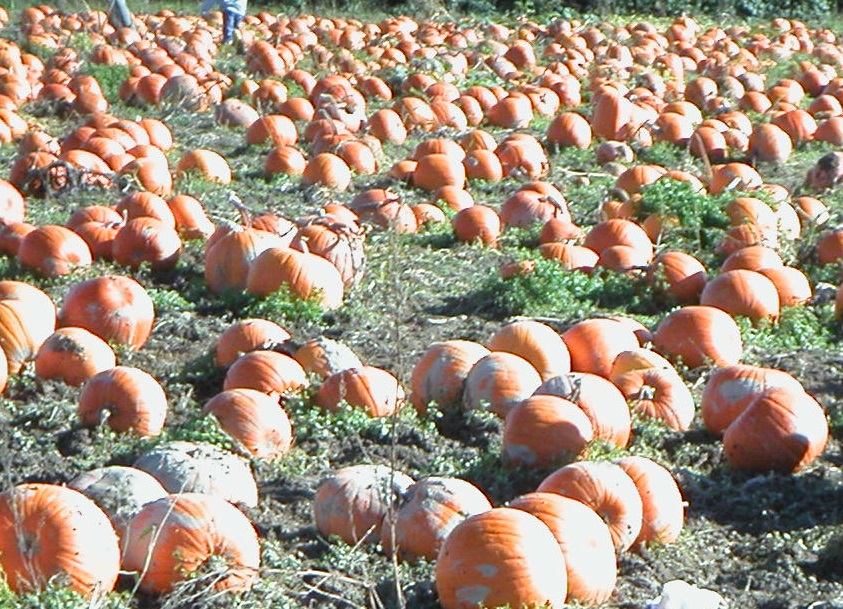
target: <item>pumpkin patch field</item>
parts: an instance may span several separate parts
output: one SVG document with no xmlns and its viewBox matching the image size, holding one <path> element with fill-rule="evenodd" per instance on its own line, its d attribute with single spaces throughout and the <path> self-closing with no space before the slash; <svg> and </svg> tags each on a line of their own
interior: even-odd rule
<svg viewBox="0 0 843 609">
<path fill-rule="evenodd" d="M 843 604 L 843 28 L 784 18 L 726 25 L 688 17 L 502 16 L 496 21 L 445 14 L 356 16 L 278 13 L 252 6 L 232 44 L 222 44 L 223 14 L 199 15 L 193 5 L 134 14 L 133 27 L 119 27 L 100 9 L 66 3 L 0 7 L 0 548 L 0 608 L 156 609 L 219 608 L 450 609 L 539 607 L 827 609 Z"/>
</svg>

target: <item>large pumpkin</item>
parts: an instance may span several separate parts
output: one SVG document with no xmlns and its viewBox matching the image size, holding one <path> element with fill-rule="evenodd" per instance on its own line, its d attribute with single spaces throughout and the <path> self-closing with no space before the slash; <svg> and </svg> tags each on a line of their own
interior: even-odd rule
<svg viewBox="0 0 843 609">
<path fill-rule="evenodd" d="M 92 501 L 79 492 L 62 486 L 46 484 L 23 484 L 0 493 L 0 563 L 6 583 L 15 592 L 22 593 L 42 590 L 54 577 L 67 583 L 72 590 L 89 595 L 95 592 L 110 591 L 115 585 L 120 568 L 120 553 L 116 534 L 106 514 Z"/>
<path fill-rule="evenodd" d="M 492 607 L 508 606 L 513 607 L 541 606 L 562 609 L 567 595 L 567 580 L 564 553 L 550 529 L 538 518 L 524 511 L 501 507 L 477 514 L 461 522 L 445 540 L 438 555 L 435 566 L 435 586 L 443 609 L 475 609 L 479 606 Z"/>
<path fill-rule="evenodd" d="M 206 576 L 209 585 L 219 590 L 243 591 L 249 588 L 257 576 L 260 565 L 260 549 L 257 533 L 248 518 L 233 505 L 221 498 L 200 493 L 176 493 L 146 504 L 132 519 L 127 530 L 123 561 L 123 570 L 138 573 L 140 590 L 157 594 L 169 592 L 178 584 L 207 564 L 214 570 Z M 214 557 L 220 561 L 209 563 Z"/>
</svg>

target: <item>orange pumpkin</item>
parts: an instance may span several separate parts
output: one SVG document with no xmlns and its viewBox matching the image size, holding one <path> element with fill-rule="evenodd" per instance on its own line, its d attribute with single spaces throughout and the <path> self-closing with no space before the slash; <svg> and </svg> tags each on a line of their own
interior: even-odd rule
<svg viewBox="0 0 843 609">
<path fill-rule="evenodd" d="M 502 455 L 505 462 L 516 465 L 534 467 L 541 467 L 566 463 L 583 454 L 588 444 L 594 437 L 594 432 L 591 422 L 585 412 L 572 402 L 558 396 L 537 394 L 528 397 L 512 408 L 506 416 L 502 444 Z"/>
<path fill-rule="evenodd" d="M 326 410 L 334 412 L 339 410 L 343 402 L 353 408 L 362 409 L 371 416 L 388 416 L 394 414 L 400 406 L 404 396 L 404 391 L 397 379 L 393 374 L 383 369 L 371 366 L 344 369 L 329 376 L 323 382 L 316 394 L 316 403 Z"/>
<path fill-rule="evenodd" d="M 411 376 L 410 402 L 419 413 L 423 414 L 431 403 L 435 403 L 439 409 L 448 410 L 461 404 L 465 381 L 471 369 L 477 361 L 491 352 L 487 348 L 476 342 L 464 340 L 453 340 L 435 343 L 424 352 L 413 368 Z"/>
<path fill-rule="evenodd" d="M 494 333 L 488 344 L 489 349 L 493 351 L 504 351 L 518 355 L 529 361 L 538 372 L 543 380 L 570 372 L 570 356 L 567 346 L 558 333 L 549 326 L 540 322 L 531 320 L 514 321 L 504 326 Z"/>
<path fill-rule="evenodd" d="M 581 501 L 593 509 L 608 524 L 615 549 L 619 552 L 630 548 L 639 535 L 643 520 L 643 503 L 635 484 L 622 468 L 616 464 L 608 462 L 584 461 L 563 466 L 547 476 L 536 489 L 540 492 L 552 492 Z"/>
<path fill-rule="evenodd" d="M 116 366 L 93 375 L 86 381 L 79 396 L 78 413 L 83 425 L 97 425 L 104 421 L 116 432 L 133 432 L 142 436 L 160 436 L 167 414 L 167 399 L 162 386 L 155 378 L 141 369 L 127 366 Z"/>
<path fill-rule="evenodd" d="M 539 518 L 553 533 L 563 552 L 567 577 L 567 603 L 575 602 L 585 606 L 601 604 L 609 600 L 614 590 L 618 575 L 615 552 L 609 528 L 593 509 L 577 500 L 550 492 L 534 492 L 516 497 L 507 506 L 525 511 Z"/>
<path fill-rule="evenodd" d="M 162 594 L 167 593 L 206 564 L 214 564 L 211 580 L 214 589 L 241 592 L 249 589 L 258 575 L 260 564 L 260 550 L 257 533 L 248 518 L 235 506 L 221 498 L 201 493 L 184 492 L 170 495 L 147 504 L 132 519 L 129 525 L 123 555 L 123 570 L 136 573 L 139 578 L 139 588 L 147 593 Z M 209 563 L 214 558 L 217 562 Z"/>
<path fill-rule="evenodd" d="M 541 384 L 541 378 L 537 370 L 525 359 L 517 355 L 499 351 L 494 351 L 480 359 L 473 365 L 466 378 L 463 396 L 463 404 L 466 409 L 486 409 L 504 418 L 511 409 L 528 396 Z"/>
<path fill-rule="evenodd" d="M 80 385 L 99 372 L 112 368 L 116 365 L 116 355 L 108 343 L 88 330 L 77 327 L 64 327 L 56 330 L 40 347 L 35 357 L 35 375 L 42 379 L 58 379 L 71 386 Z"/>
<path fill-rule="evenodd" d="M 564 554 L 552 531 L 538 518 L 526 512 L 506 507 L 498 507 L 470 517 L 457 525 L 442 545 L 435 564 L 435 586 L 443 609 L 474 609 L 479 606 L 496 607 L 507 605 L 511 607 L 542 606 L 561 608 L 567 595 L 567 579 Z"/>
<path fill-rule="evenodd" d="M 8 588 L 17 593 L 28 593 L 43 590 L 53 578 L 62 578 L 72 590 L 88 596 L 113 589 L 120 570 L 120 553 L 117 536 L 105 513 L 92 501 L 79 492 L 62 486 L 49 484 L 22 484 L 9 489 L 0 494 L 0 563 Z"/>
<path fill-rule="evenodd" d="M 56 277 L 66 275 L 81 267 L 90 266 L 93 261 L 91 251 L 86 242 L 77 234 L 64 226 L 56 225 L 44 225 L 36 228 L 28 233 L 21 239 L 17 255 L 18 260 L 22 266 L 35 270 L 48 277 Z"/>
<path fill-rule="evenodd" d="M 348 544 L 367 543 L 376 543 L 380 541 L 381 525 L 387 512 L 393 509 L 398 499 L 404 496 L 414 480 L 406 474 L 383 465 L 363 464 L 340 468 L 319 483 L 312 504 L 314 522 L 320 534 L 329 539 L 335 536 Z"/>
<path fill-rule="evenodd" d="M 127 346 L 133 349 L 140 349 L 146 342 L 151 332 L 154 319 L 154 308 L 152 300 L 145 288 L 131 278 L 118 275 L 106 275 L 81 282 L 70 288 L 58 313 L 60 326 L 76 326 L 84 328 L 107 341 Z"/>
<path fill-rule="evenodd" d="M 581 321 L 574 324 L 563 333 L 562 337 L 567 346 L 571 356 L 571 370 L 578 372 L 588 372 L 607 377 L 611 369 L 611 365 L 618 353 L 638 347 L 638 339 L 630 328 L 616 320 L 599 318 L 594 318 Z"/>
<path fill-rule="evenodd" d="M 283 286 L 287 286 L 291 293 L 302 299 L 313 298 L 324 309 L 336 309 L 343 305 L 344 287 L 341 274 L 331 262 L 317 255 L 298 251 L 290 248 L 271 247 L 261 252 L 251 263 L 246 278 L 246 290 L 259 296 L 266 296 L 278 290 Z"/>
<path fill-rule="evenodd" d="M 241 354 L 257 350 L 273 350 L 290 340 L 291 336 L 287 330 L 271 320 L 256 318 L 235 321 L 227 327 L 217 339 L 215 350 L 215 362 L 220 367 L 230 366 Z"/>
<path fill-rule="evenodd" d="M 668 544 L 677 540 L 684 525 L 684 503 L 681 491 L 676 481 L 668 470 L 651 459 L 643 456 L 629 455 L 615 462 L 626 472 L 636 485 L 643 504 L 643 519 L 641 531 L 633 544 Z"/>
<path fill-rule="evenodd" d="M 305 372 L 299 363 L 290 356 L 273 351 L 255 350 L 238 357 L 229 368 L 226 374 L 223 386 L 225 390 L 239 388 L 248 388 L 258 390 L 277 398 L 288 392 L 295 392 L 308 386 L 309 382 Z"/>
<path fill-rule="evenodd" d="M 211 398 L 204 406 L 203 412 L 213 414 L 223 430 L 231 436 L 252 456 L 261 459 L 271 459 L 283 457 L 290 449 L 293 438 L 292 427 L 285 410 L 279 405 L 277 400 L 263 392 L 246 388 L 239 388 L 224 391 Z"/>
<path fill-rule="evenodd" d="M 445 540 L 459 523 L 469 517 L 492 509 L 492 505 L 481 490 L 469 482 L 458 478 L 430 476 L 413 483 L 407 490 L 403 504 L 396 512 L 388 513 L 382 522 L 380 533 L 381 542 L 387 555 L 396 552 L 401 560 L 412 561 L 420 559 L 435 560 Z"/>
<path fill-rule="evenodd" d="M 828 438 L 829 430 L 825 412 L 821 405 L 806 392 L 782 387 L 767 388 L 757 395 L 726 429 L 723 438 L 724 452 L 729 463 L 735 468 L 759 471 L 778 471 L 788 473 L 797 472 L 812 462 L 825 448 Z"/>
<path fill-rule="evenodd" d="M 720 366 L 737 364 L 743 355 L 743 344 L 740 329 L 732 316 L 719 308 L 703 305 L 688 305 L 670 312 L 658 325 L 653 335 L 653 344 L 655 349 L 673 361 L 680 360 L 688 367 L 693 368 L 712 364 Z"/>
</svg>

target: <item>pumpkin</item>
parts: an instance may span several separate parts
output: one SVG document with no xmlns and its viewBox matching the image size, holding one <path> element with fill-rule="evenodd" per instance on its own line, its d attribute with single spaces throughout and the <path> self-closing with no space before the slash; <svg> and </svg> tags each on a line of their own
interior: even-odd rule
<svg viewBox="0 0 843 609">
<path fill-rule="evenodd" d="M 562 112 L 553 119 L 548 126 L 546 133 L 546 137 L 549 142 L 564 147 L 572 147 L 583 150 L 587 149 L 591 146 L 592 138 L 592 131 L 591 126 L 586 118 L 579 114 L 574 112 Z"/>
<path fill-rule="evenodd" d="M 300 363 L 308 374 L 314 374 L 324 379 L 338 372 L 351 368 L 358 368 L 363 366 L 361 360 L 353 350 L 342 342 L 321 335 L 302 344 L 292 353 L 293 358 Z"/>
<path fill-rule="evenodd" d="M 154 306 L 151 298 L 143 286 L 131 278 L 119 275 L 106 275 L 81 282 L 72 286 L 66 295 L 58 314 L 60 327 L 75 326 L 85 328 L 106 341 L 136 349 L 140 349 L 146 342 L 151 332 L 154 319 Z"/>
<path fill-rule="evenodd" d="M 249 264 L 263 251 L 271 247 L 281 247 L 285 244 L 280 236 L 267 231 L 253 228 L 247 222 L 242 225 L 232 224 L 219 225 L 207 241 L 204 254 L 204 270 L 205 278 L 213 294 L 220 294 L 227 290 L 245 290 Z"/>
<path fill-rule="evenodd" d="M 638 339 L 630 328 L 616 320 L 600 318 L 594 318 L 577 322 L 563 332 L 562 337 L 571 355 L 571 370 L 578 372 L 588 372 L 607 377 L 611 369 L 611 365 L 615 358 L 620 352 L 635 348 L 639 345 Z"/>
<path fill-rule="evenodd" d="M 288 355 L 273 351 L 261 350 L 255 350 L 239 356 L 231 365 L 226 373 L 224 383 L 224 389 L 245 388 L 256 389 L 277 398 L 288 392 L 294 392 L 307 387 L 309 383 L 305 371 L 297 361 Z"/>
<path fill-rule="evenodd" d="M 91 499 L 105 512 L 119 537 L 123 539 L 130 521 L 143 505 L 166 496 L 167 492 L 159 482 L 150 474 L 132 467 L 112 465 L 85 471 L 68 482 L 69 487 L 82 493 Z"/>
<path fill-rule="evenodd" d="M 712 364 L 720 366 L 738 364 L 743 354 L 743 344 L 740 329 L 733 317 L 721 309 L 705 305 L 688 305 L 674 310 L 660 321 L 653 334 L 653 346 L 657 351 L 673 361 L 681 360 L 684 365 L 694 368 Z"/>
<path fill-rule="evenodd" d="M 435 586 L 443 609 L 474 609 L 479 606 L 492 607 L 508 606 L 512 607 L 543 606 L 553 608 L 563 607 L 567 594 L 567 581 L 564 554 L 552 531 L 538 518 L 524 511 L 500 506 L 470 517 L 459 524 L 444 541 L 435 563 Z"/>
<path fill-rule="evenodd" d="M 324 379 L 316 394 L 316 404 L 328 411 L 337 412 L 343 403 L 353 408 L 362 409 L 371 416 L 389 416 L 396 412 L 404 398 L 404 391 L 396 377 L 391 373 L 383 369 L 371 366 L 362 366 L 342 370 L 331 375 Z"/>
<path fill-rule="evenodd" d="M 260 391 L 244 388 L 225 390 L 211 398 L 204 406 L 203 413 L 209 413 L 214 416 L 224 431 L 234 438 L 248 453 L 257 458 L 268 459 L 283 457 L 290 449 L 293 437 L 292 427 L 285 410 L 280 407 L 276 399 Z"/>
<path fill-rule="evenodd" d="M 588 444 L 594 437 L 594 431 L 589 417 L 576 404 L 558 396 L 537 394 L 526 398 L 510 410 L 505 419 L 502 444 L 502 455 L 505 462 L 510 464 L 533 467 L 541 467 L 566 463 L 583 454 Z"/>
<path fill-rule="evenodd" d="M 780 313 L 780 302 L 777 289 L 774 283 L 762 274 L 755 271 L 744 269 L 736 269 L 723 272 L 713 278 L 707 283 L 700 296 L 700 304 L 713 306 L 721 309 L 733 316 L 743 315 L 749 318 L 755 323 L 763 320 L 776 321 Z"/>
<path fill-rule="evenodd" d="M 251 293 L 264 297 L 286 286 L 292 294 L 302 299 L 313 299 L 322 307 L 329 310 L 339 308 L 343 304 L 344 287 L 341 273 L 331 262 L 317 255 L 298 251 L 291 248 L 270 247 L 259 254 L 250 264 L 246 278 L 246 289 Z"/>
<path fill-rule="evenodd" d="M 176 176 L 180 177 L 187 173 L 196 173 L 208 181 L 226 185 L 232 181 L 232 171 L 225 158 L 216 151 L 201 148 L 188 151 L 178 160 L 176 167 Z"/>
<path fill-rule="evenodd" d="M 695 304 L 699 302 L 699 297 L 707 282 L 706 269 L 702 262 L 691 254 L 676 250 L 667 250 L 659 253 L 648 267 L 647 274 L 647 279 L 657 292 L 664 292 L 681 304 Z"/>
<path fill-rule="evenodd" d="M 77 234 L 64 226 L 54 225 L 44 225 L 36 228 L 28 233 L 21 239 L 17 255 L 18 260 L 22 266 L 32 269 L 47 277 L 56 277 L 66 275 L 81 267 L 90 266 L 93 260 L 91 251 L 86 242 Z"/>
<path fill-rule="evenodd" d="M 660 419 L 671 429 L 682 431 L 688 430 L 695 413 L 695 406 L 693 396 L 681 377 L 673 368 L 649 367 L 629 370 L 612 376 L 611 380 L 621 391 L 629 402 L 634 411 L 646 417 Z"/>
<path fill-rule="evenodd" d="M 58 379 L 68 385 L 77 386 L 82 384 L 94 375 L 116 365 L 116 356 L 113 350 L 105 341 L 88 330 L 77 327 L 64 327 L 56 330 L 40 347 L 35 357 L 35 375 L 42 379 Z"/>
<path fill-rule="evenodd" d="M 201 201 L 195 197 L 185 194 L 177 194 L 167 199 L 167 204 L 174 218 L 176 228 L 180 237 L 186 240 L 198 239 L 205 240 L 215 231 L 215 225 L 209 218 Z"/>
<path fill-rule="evenodd" d="M 533 395 L 550 395 L 560 397 L 575 403 L 586 415 L 590 421 L 594 436 L 621 448 L 628 445 L 631 433 L 631 420 L 629 407 L 624 396 L 616 386 L 606 378 L 590 373 L 571 373 L 545 380 L 535 391 Z"/>
<path fill-rule="evenodd" d="M 56 311 L 55 306 L 49 296 L 39 288 L 23 282 L 7 280 L 0 282 L 0 345 L 5 355 L 8 376 L 16 374 L 26 362 L 34 358 L 44 341 L 56 330 Z"/>
<path fill-rule="evenodd" d="M 248 590 L 257 577 L 260 566 L 260 548 L 257 533 L 248 518 L 237 508 L 221 498 L 200 493 L 179 492 L 148 503 L 130 520 L 123 556 L 123 570 L 137 573 L 140 590 L 155 594 L 165 594 L 207 564 L 213 564 L 214 571 L 199 578 L 217 590 L 240 592 Z"/>
<path fill-rule="evenodd" d="M 95 425 L 105 422 L 116 432 L 133 432 L 142 436 L 156 436 L 161 433 L 167 413 L 167 399 L 163 388 L 155 378 L 141 369 L 127 366 L 116 366 L 91 376 L 85 383 L 80 393 L 78 409 L 80 419 L 84 425 Z"/>
<path fill-rule="evenodd" d="M 634 544 L 668 544 L 677 540 L 684 525 L 684 503 L 681 490 L 672 475 L 668 470 L 651 459 L 643 456 L 628 455 L 615 462 L 626 472 L 636 485 L 643 504 L 643 520 L 641 530 Z"/>
<path fill-rule="evenodd" d="M 150 217 L 138 217 L 128 221 L 117 232 L 112 241 L 112 257 L 114 261 L 123 266 L 136 269 L 143 263 L 148 263 L 154 271 L 171 270 L 178 262 L 182 248 L 182 243 L 178 233 L 175 228 L 158 219 Z"/>
<path fill-rule="evenodd" d="M 567 580 L 567 601 L 586 606 L 600 604 L 608 601 L 614 590 L 618 575 L 615 552 L 609 528 L 593 509 L 578 500 L 549 492 L 534 492 L 519 496 L 509 502 L 508 507 L 525 511 L 537 517 L 550 529 L 560 546 L 564 555 Z"/>
<path fill-rule="evenodd" d="M 541 378 L 537 370 L 525 359 L 517 355 L 505 352 L 494 351 L 479 359 L 473 366 L 466 377 L 463 395 L 463 405 L 467 410 L 486 409 L 503 418 L 522 400 L 531 395 L 541 382 Z"/>
<path fill-rule="evenodd" d="M 76 490 L 56 485 L 34 483 L 15 486 L 0 494 L 0 561 L 6 584 L 15 593 L 28 593 L 43 590 L 55 578 L 65 581 L 70 589 L 88 596 L 113 589 L 120 571 L 120 553 L 117 536 L 105 513 L 92 501 Z"/>
<path fill-rule="evenodd" d="M 444 411 L 461 405 L 465 381 L 471 369 L 477 361 L 491 352 L 487 348 L 476 342 L 464 340 L 453 340 L 435 343 L 426 350 L 413 367 L 410 385 L 410 402 L 420 415 L 425 413 L 431 402 Z"/>
<path fill-rule="evenodd" d="M 218 496 L 232 503 L 255 507 L 258 501 L 257 483 L 246 460 L 215 445 L 199 442 L 171 441 L 156 446 L 136 459 L 132 466 L 153 475 L 169 493 L 200 493 Z"/>
<path fill-rule="evenodd" d="M 451 222 L 455 237 L 462 242 L 479 242 L 486 245 L 495 246 L 502 230 L 502 224 L 501 219 L 497 212 L 491 207 L 477 204 L 459 210 L 452 218 Z"/>
<path fill-rule="evenodd" d="M 637 538 L 641 530 L 643 519 L 643 503 L 634 482 L 619 465 L 608 462 L 583 461 L 563 466 L 552 473 L 539 484 L 537 492 L 552 492 L 578 500 L 590 507 L 608 524 L 614 546 L 617 552 L 629 549 Z"/>
<path fill-rule="evenodd" d="M 540 322 L 532 320 L 521 320 L 506 325 L 495 332 L 488 344 L 489 349 L 493 351 L 504 351 L 518 355 L 529 361 L 538 372 L 543 380 L 570 372 L 570 356 L 567 346 L 558 333 L 549 326 Z"/>
<path fill-rule="evenodd" d="M 330 539 L 335 536 L 349 544 L 380 542 L 381 524 L 388 511 L 394 509 L 396 501 L 405 495 L 414 480 L 406 474 L 383 465 L 361 464 L 341 468 L 333 472 L 318 484 L 312 504 L 314 522 L 320 535 Z"/>
<path fill-rule="evenodd" d="M 716 368 L 707 379 L 700 401 L 701 414 L 706 428 L 713 433 L 720 434 L 741 414 L 755 397 L 768 388 L 783 387 L 794 391 L 803 390 L 802 384 L 790 374 L 784 371 L 772 368 L 743 364 L 737 364 Z"/>
<path fill-rule="evenodd" d="M 226 367 L 231 365 L 241 354 L 257 350 L 275 350 L 291 339 L 290 333 L 278 324 L 270 320 L 258 318 L 249 318 L 234 322 L 227 327 L 218 338 L 215 347 L 215 361 L 218 367 Z"/>
<path fill-rule="evenodd" d="M 458 524 L 468 517 L 493 509 L 490 501 L 481 490 L 469 482 L 459 478 L 431 476 L 415 481 L 406 491 L 404 501 L 397 511 L 386 514 L 381 526 L 380 537 L 385 553 L 389 555 L 395 552 L 401 560 L 412 561 L 420 559 L 435 560 L 444 541 Z"/>
<path fill-rule="evenodd" d="M 344 285 L 348 290 L 358 284 L 362 277 L 365 263 L 365 257 L 363 245 L 364 233 L 362 228 L 350 226 L 341 222 L 334 222 L 329 219 L 323 220 L 316 219 L 299 228 L 290 244 L 292 248 L 320 256 L 332 263 L 340 273 Z"/>
<path fill-rule="evenodd" d="M 723 436 L 724 452 L 729 463 L 736 468 L 763 472 L 776 471 L 787 473 L 797 472 L 815 460 L 823 452 L 828 439 L 829 429 L 824 409 L 813 397 L 804 391 L 781 387 L 771 387 L 760 392 L 732 422 L 726 429 Z"/>
</svg>

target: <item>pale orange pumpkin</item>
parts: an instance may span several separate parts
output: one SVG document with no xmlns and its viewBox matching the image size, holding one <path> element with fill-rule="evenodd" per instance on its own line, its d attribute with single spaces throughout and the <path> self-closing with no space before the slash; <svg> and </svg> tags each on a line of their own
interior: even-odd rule
<svg viewBox="0 0 843 609">
<path fill-rule="evenodd" d="M 286 412 L 278 403 L 276 399 L 260 391 L 246 388 L 238 388 L 221 392 L 210 399 L 203 408 L 203 412 L 212 414 L 223 429 L 254 457 L 261 459 L 273 459 L 283 457 L 290 449 L 293 438 L 292 426 Z"/>
</svg>

